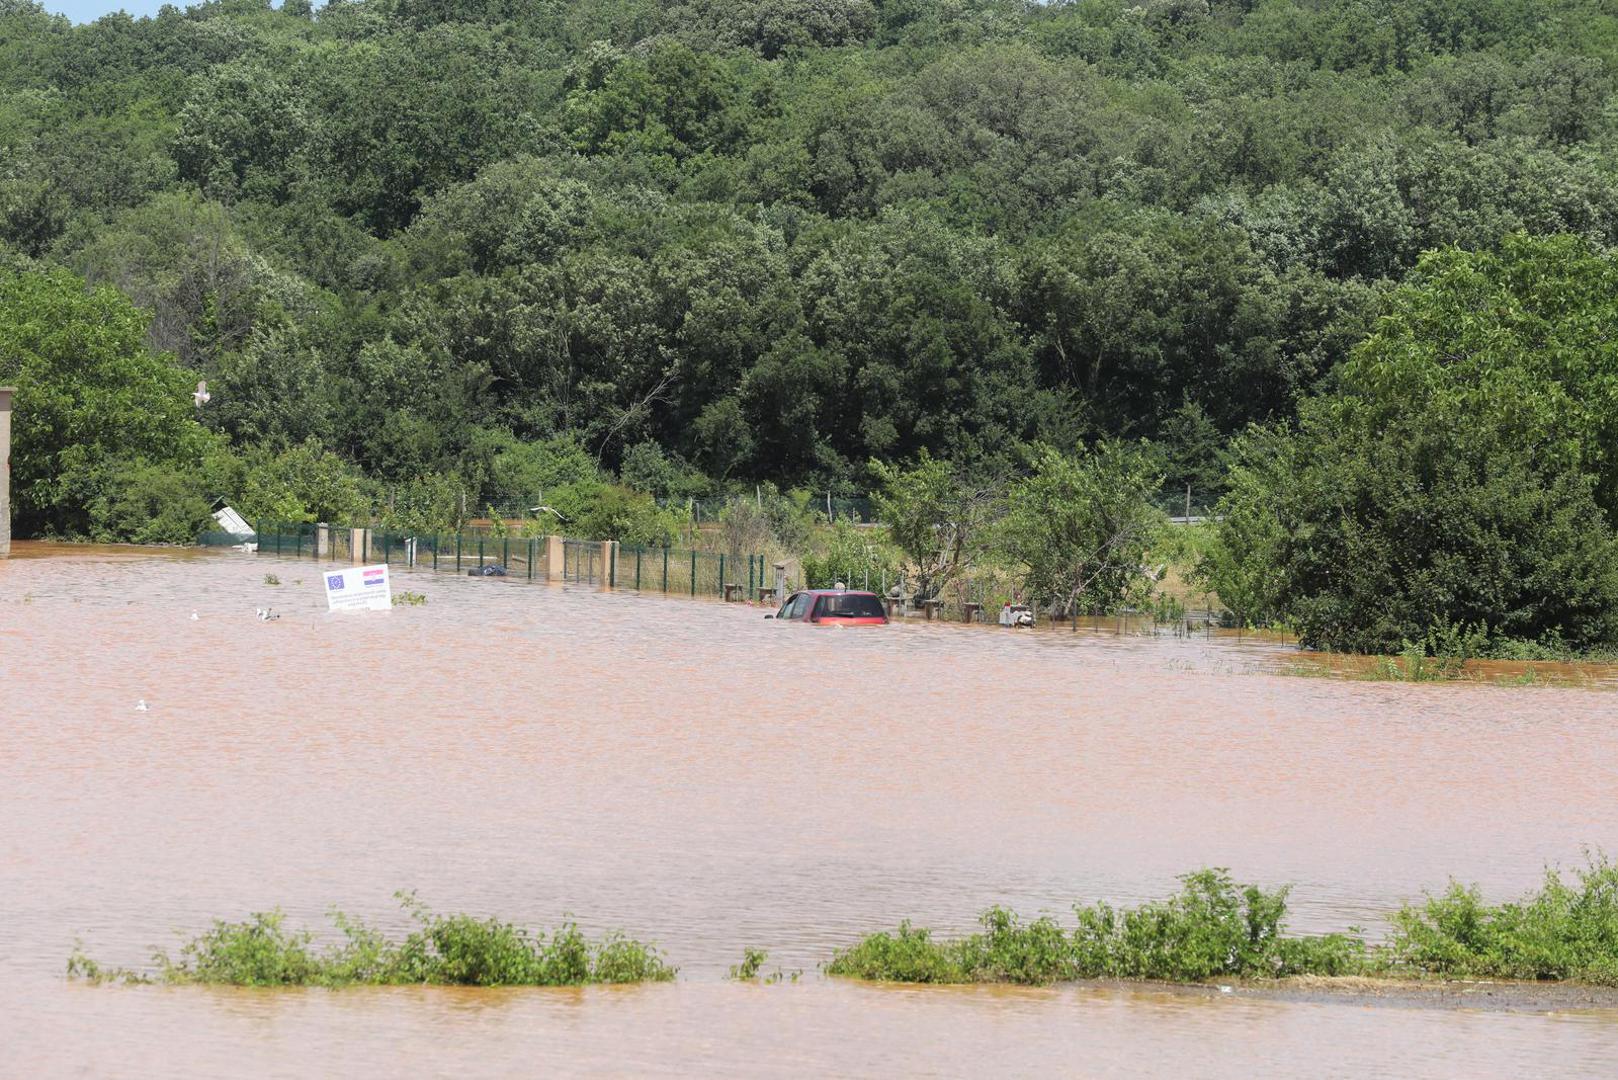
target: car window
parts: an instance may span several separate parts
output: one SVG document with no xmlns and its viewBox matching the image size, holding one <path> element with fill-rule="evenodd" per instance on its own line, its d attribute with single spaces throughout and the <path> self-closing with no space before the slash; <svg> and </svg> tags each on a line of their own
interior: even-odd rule
<svg viewBox="0 0 1618 1080">
<path fill-rule="evenodd" d="M 782 607 L 777 615 L 777 619 L 795 619 L 802 618 L 806 612 L 811 598 L 808 593 L 799 593 L 791 596 Z"/>
<path fill-rule="evenodd" d="M 815 612 L 815 618 L 865 618 L 882 617 L 883 613 L 881 605 L 877 598 L 868 594 L 823 595 Z"/>
</svg>

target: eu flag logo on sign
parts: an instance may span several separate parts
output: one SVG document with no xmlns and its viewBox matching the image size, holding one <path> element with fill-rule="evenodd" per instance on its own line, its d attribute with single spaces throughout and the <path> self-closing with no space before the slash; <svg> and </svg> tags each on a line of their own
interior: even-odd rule
<svg viewBox="0 0 1618 1080">
<path fill-rule="evenodd" d="M 327 576 L 327 585 L 330 590 L 341 590 L 344 586 L 343 576 L 339 574 Z"/>
</svg>

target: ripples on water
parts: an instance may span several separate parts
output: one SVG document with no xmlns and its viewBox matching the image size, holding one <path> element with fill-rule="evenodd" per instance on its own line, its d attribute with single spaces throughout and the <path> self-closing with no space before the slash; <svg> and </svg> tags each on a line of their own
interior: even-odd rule
<svg viewBox="0 0 1618 1080">
<path fill-rule="evenodd" d="M 396 570 L 396 586 L 428 595 L 426 607 L 329 617 L 314 564 L 228 554 L 58 551 L 0 562 L 0 906 L 6 925 L 0 1012 L 22 1035 L 8 1054 L 34 1072 L 178 1070 L 195 1074 L 387 1070 L 531 1072 L 534 1064 L 603 1071 L 1176 1074 L 1374 1074 L 1396 1057 L 1399 1075 L 1514 1075 L 1551 1060 L 1576 1069 L 1618 1049 L 1618 1022 L 1187 998 L 1146 992 L 905 991 L 820 981 L 813 970 L 838 945 L 903 919 L 962 930 L 991 902 L 1062 914 L 1075 899 L 1132 902 L 1166 895 L 1180 872 L 1220 864 L 1245 880 L 1295 884 L 1294 930 L 1363 925 L 1453 873 L 1501 899 L 1534 887 L 1546 863 L 1578 864 L 1584 845 L 1618 847 L 1618 737 L 1609 693 L 1361 683 L 1275 676 L 1289 656 L 1271 644 L 915 625 L 869 630 L 774 626 L 755 608 Z M 415 887 L 429 904 L 551 926 L 564 914 L 658 941 L 683 971 L 675 987 L 559 993 L 369 992 L 268 994 L 67 986 L 59 974 L 75 935 L 101 960 L 131 964 L 213 919 L 280 904 L 295 921 L 319 924 L 332 904 L 392 928 L 403 925 L 391 892 Z M 811 974 L 799 986 L 735 987 L 717 982 L 748 944 Z M 284 617 L 261 623 L 252 611 L 269 603 Z"/>
</svg>

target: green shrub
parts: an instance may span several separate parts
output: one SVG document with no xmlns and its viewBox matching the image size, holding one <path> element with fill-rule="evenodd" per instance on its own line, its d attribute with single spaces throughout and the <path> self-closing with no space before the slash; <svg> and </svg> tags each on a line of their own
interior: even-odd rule
<svg viewBox="0 0 1618 1080">
<path fill-rule="evenodd" d="M 1447 891 L 1416 906 L 1407 905 L 1395 914 L 1391 948 L 1400 964 L 1420 974 L 1544 980 L 1574 980 L 1605 985 L 1618 985 L 1618 868 L 1601 856 L 1577 873 L 1578 885 L 1569 885 L 1558 872 L 1549 871 L 1541 889 L 1520 901 L 1491 907 L 1483 902 L 1477 889 L 1452 882 Z"/>
<path fill-rule="evenodd" d="M 1367 971 L 1369 954 L 1362 939 L 1353 934 L 1285 938 L 1282 934 L 1287 892 L 1237 884 L 1222 870 L 1205 870 L 1182 877 L 1182 891 L 1167 900 L 1120 911 L 1105 903 L 1076 907 L 1077 925 L 1069 932 L 1047 916 L 1026 923 L 1004 908 L 992 908 L 980 918 L 985 931 L 959 939 L 938 941 L 928 931 L 903 923 L 896 934 L 877 933 L 838 953 L 826 969 L 829 974 L 901 982 L 1002 982 L 1037 985 L 1080 978 L 1114 978 L 1198 982 L 1216 978 L 1274 978 L 1302 974 L 1341 975 Z"/>
<path fill-rule="evenodd" d="M 369 519 L 375 499 L 375 488 L 357 467 L 313 439 L 278 452 L 260 446 L 242 454 L 243 473 L 237 507 L 248 521 L 345 523 Z"/>
<path fill-rule="evenodd" d="M 562 486 L 546 498 L 563 516 L 565 523 L 562 527 L 567 535 L 581 539 L 601 540 L 614 539 L 631 546 L 658 547 L 672 545 L 678 539 L 680 519 L 674 512 L 660 508 L 649 495 L 595 480 Z"/>
<path fill-rule="evenodd" d="M 102 967 L 76 948 L 68 963 L 69 975 L 92 980 L 259 986 L 379 984 L 383 985 L 552 986 L 672 980 L 676 972 L 655 948 L 614 933 L 594 941 L 568 922 L 548 936 L 493 918 L 435 914 L 408 894 L 400 894 L 401 902 L 418 926 L 399 942 L 337 911 L 332 917 L 342 941 L 321 950 L 308 931 L 289 932 L 281 912 L 256 913 L 240 923 L 215 922 L 212 928 L 183 945 L 176 960 L 159 951 L 156 976 Z"/>
<path fill-rule="evenodd" d="M 960 942 L 934 942 L 930 930 L 913 928 L 907 919 L 893 933 L 879 932 L 836 954 L 825 966 L 827 974 L 862 978 L 870 980 L 917 983 L 960 983 L 976 981 L 962 963 Z"/>
<path fill-rule="evenodd" d="M 214 922 L 213 927 L 184 945 L 177 960 L 170 960 L 166 954 L 158 953 L 161 980 L 166 982 L 224 984 L 242 986 L 304 985 L 323 981 L 323 965 L 307 931 L 289 932 L 283 927 L 284 915 L 279 911 L 255 913 L 241 923 Z"/>
<path fill-rule="evenodd" d="M 0 268 L 0 385 L 15 385 L 11 461 L 17 534 L 98 535 L 104 539 L 195 540 L 198 529 L 181 527 L 194 518 L 195 503 L 184 476 L 210 447 L 210 436 L 196 420 L 190 395 L 198 377 L 147 346 L 151 317 L 110 286 L 88 287 L 83 280 L 61 269 L 16 273 Z M 151 505 L 164 519 L 148 529 L 138 519 L 141 505 Z M 122 477 L 121 467 L 138 462 L 143 476 Z"/>
<path fill-rule="evenodd" d="M 170 464 L 106 458 L 62 478 L 63 488 L 75 492 L 85 511 L 85 538 L 99 542 L 123 542 L 141 544 L 191 544 L 212 523 L 210 502 L 197 471 Z"/>
<path fill-rule="evenodd" d="M 1393 298 L 1390 313 L 1335 374 L 1331 392 L 1301 403 L 1295 427 L 1251 432 L 1233 443 L 1230 488 L 1219 509 L 1220 547 L 1204 559 L 1205 578 L 1246 622 L 1286 618 L 1310 647 L 1367 653 L 1420 652 L 1440 658 L 1488 653 L 1496 642 L 1560 641 L 1576 652 L 1618 647 L 1618 543 L 1613 514 L 1618 501 L 1618 423 L 1588 402 L 1609 399 L 1618 383 L 1618 363 L 1605 344 L 1618 317 L 1611 290 L 1618 264 L 1571 238 L 1535 239 L 1514 235 L 1496 253 L 1432 252 Z M 1405 677 L 1443 677 L 1450 666 L 1406 663 Z"/>
</svg>

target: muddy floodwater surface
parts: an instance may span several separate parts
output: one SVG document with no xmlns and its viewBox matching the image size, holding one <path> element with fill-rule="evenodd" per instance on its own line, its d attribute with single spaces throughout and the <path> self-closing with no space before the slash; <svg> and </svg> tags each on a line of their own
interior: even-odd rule
<svg viewBox="0 0 1618 1080">
<path fill-rule="evenodd" d="M 1537 886 L 1546 865 L 1580 866 L 1586 848 L 1618 849 L 1618 695 L 1602 690 L 1372 683 L 1286 676 L 1292 655 L 1276 644 L 925 625 L 829 629 L 767 623 L 755 607 L 395 570 L 395 587 L 425 594 L 424 606 L 328 616 L 314 564 L 244 555 L 23 546 L 0 569 L 0 1074 L 22 1076 L 698 1074 L 1409 1077 L 1611 1076 L 1618 1056 L 1618 1012 L 1565 1003 L 1529 1012 L 1093 985 L 1044 989 L 885 987 L 824 978 L 816 967 L 837 948 L 901 920 L 961 932 L 991 903 L 1064 916 L 1074 900 L 1136 903 L 1172 893 L 1176 874 L 1211 865 L 1268 885 L 1293 883 L 1291 930 L 1376 929 L 1387 911 L 1456 875 L 1501 901 Z M 63 977 L 75 938 L 99 961 L 136 966 L 211 922 L 279 905 L 293 923 L 321 927 L 333 905 L 392 931 L 405 925 L 392 893 L 404 887 L 440 911 L 468 911 L 549 928 L 570 912 L 590 932 L 615 928 L 657 943 L 681 972 L 674 984 L 578 990 L 387 989 L 260 991 L 86 985 Z M 798 983 L 738 985 L 723 978 L 747 946 L 770 950 L 768 967 L 805 972 Z"/>
</svg>

